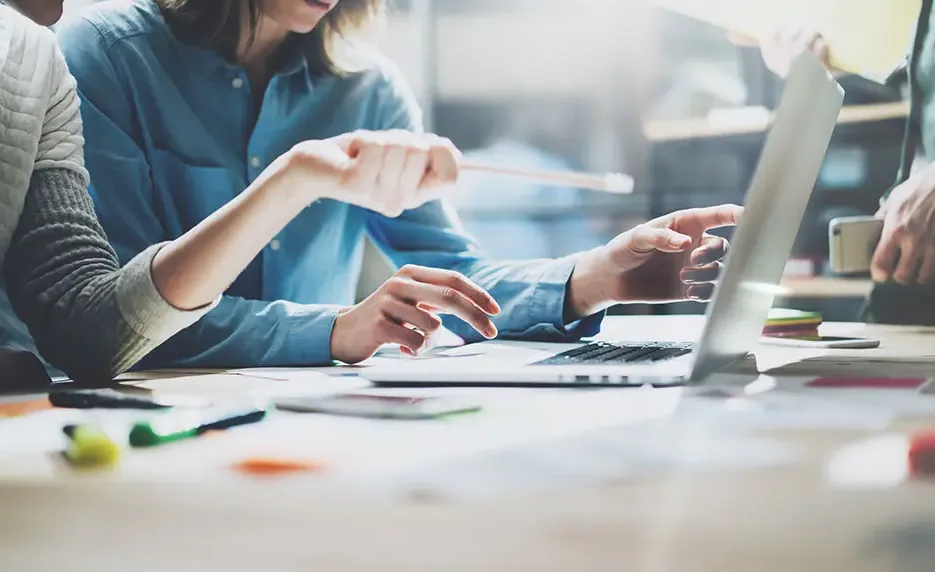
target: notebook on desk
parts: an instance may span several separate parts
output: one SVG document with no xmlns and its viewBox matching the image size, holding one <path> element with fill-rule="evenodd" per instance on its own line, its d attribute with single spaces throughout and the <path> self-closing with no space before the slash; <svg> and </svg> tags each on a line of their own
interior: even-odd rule
<svg viewBox="0 0 935 572">
<path fill-rule="evenodd" d="M 532 362 L 520 352 L 514 358 L 507 354 L 474 367 L 466 360 L 454 368 L 441 359 L 365 369 L 361 376 L 380 386 L 539 386 L 543 387 L 597 385 L 676 385 L 699 380 L 751 353 L 758 341 L 831 138 L 843 100 L 843 90 L 815 57 L 806 53 L 798 59 L 792 69 L 745 200 L 746 210 L 735 232 L 726 265 L 707 313 L 703 332 L 697 344 L 660 342 L 636 343 L 591 342 Z"/>
</svg>

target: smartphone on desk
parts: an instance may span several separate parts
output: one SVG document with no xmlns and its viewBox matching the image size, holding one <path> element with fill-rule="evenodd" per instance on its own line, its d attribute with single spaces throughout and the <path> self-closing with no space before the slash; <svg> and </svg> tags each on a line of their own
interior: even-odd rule
<svg viewBox="0 0 935 572">
<path fill-rule="evenodd" d="M 831 220 L 829 224 L 829 265 L 832 272 L 842 275 L 856 275 L 869 273 L 873 255 L 882 233 L 883 225 L 883 220 L 872 216 L 857 216 L 853 217 L 840 217 Z"/>
<path fill-rule="evenodd" d="M 461 413 L 473 412 L 482 408 L 480 402 L 470 396 L 406 396 L 400 395 L 357 393 L 344 393 L 330 396 L 298 396 L 275 398 L 274 403 L 277 408 L 285 411 L 319 413 L 371 418 L 398 419 L 428 419 Z"/>
<path fill-rule="evenodd" d="M 804 348 L 833 349 L 869 349 L 879 347 L 881 343 L 880 340 L 869 338 L 836 336 L 798 337 L 776 337 L 764 336 L 760 339 L 762 344 Z"/>
</svg>

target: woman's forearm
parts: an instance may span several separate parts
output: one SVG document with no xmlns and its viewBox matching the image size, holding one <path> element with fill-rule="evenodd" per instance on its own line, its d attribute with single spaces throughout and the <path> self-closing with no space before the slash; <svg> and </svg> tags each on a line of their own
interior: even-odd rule
<svg viewBox="0 0 935 572">
<path fill-rule="evenodd" d="M 160 293 L 170 305 L 183 310 L 198 308 L 209 304 L 225 291 L 249 263 L 300 211 L 317 198 L 294 176 L 290 175 L 288 153 L 277 160 L 241 194 L 186 233 L 161 249 L 153 260 L 152 271 L 153 280 Z"/>
</svg>

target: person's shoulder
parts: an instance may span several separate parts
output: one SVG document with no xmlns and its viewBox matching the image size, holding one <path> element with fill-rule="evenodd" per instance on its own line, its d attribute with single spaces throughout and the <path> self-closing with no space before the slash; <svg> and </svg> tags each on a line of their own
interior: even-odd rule
<svg viewBox="0 0 935 572">
<path fill-rule="evenodd" d="M 374 51 L 366 53 L 359 68 L 355 71 L 346 74 L 341 81 L 349 86 L 352 99 L 363 102 L 372 121 L 382 125 L 385 117 L 403 114 L 411 118 L 421 116 L 418 101 L 413 90 L 398 65 L 387 57 Z"/>
<path fill-rule="evenodd" d="M 353 80 L 375 92 L 380 96 L 397 101 L 402 100 L 407 100 L 415 101 L 415 94 L 398 65 L 388 57 L 372 49 L 362 56 L 366 63 L 361 70 L 349 75 Z"/>
<path fill-rule="evenodd" d="M 51 74 L 63 74 L 56 62 L 61 58 L 55 36 L 48 28 L 40 26 L 18 12 L 0 3 L 0 36 L 7 36 L 7 42 L 0 42 L 0 62 L 13 62 L 17 64 L 4 66 L 5 73 L 13 76 L 4 79 L 9 80 L 9 85 L 13 85 L 13 77 L 23 81 L 19 85 L 37 86 L 30 80 L 37 76 L 47 77 Z"/>
<path fill-rule="evenodd" d="M 76 16 L 60 26 L 58 34 L 62 47 L 66 51 L 73 46 L 89 47 L 93 45 L 103 49 L 108 49 L 116 47 L 123 43 L 145 42 L 148 37 L 162 33 L 165 25 L 157 5 L 153 0 L 106 0 L 91 5 L 79 12 Z"/>
</svg>

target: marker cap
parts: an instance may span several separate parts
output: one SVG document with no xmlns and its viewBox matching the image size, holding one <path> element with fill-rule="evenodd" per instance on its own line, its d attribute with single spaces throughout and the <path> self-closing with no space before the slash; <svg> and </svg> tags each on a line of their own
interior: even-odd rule
<svg viewBox="0 0 935 572">
<path fill-rule="evenodd" d="M 910 437 L 908 457 L 910 475 L 917 477 L 931 478 L 935 477 L 935 432 L 923 432 Z"/>
</svg>

